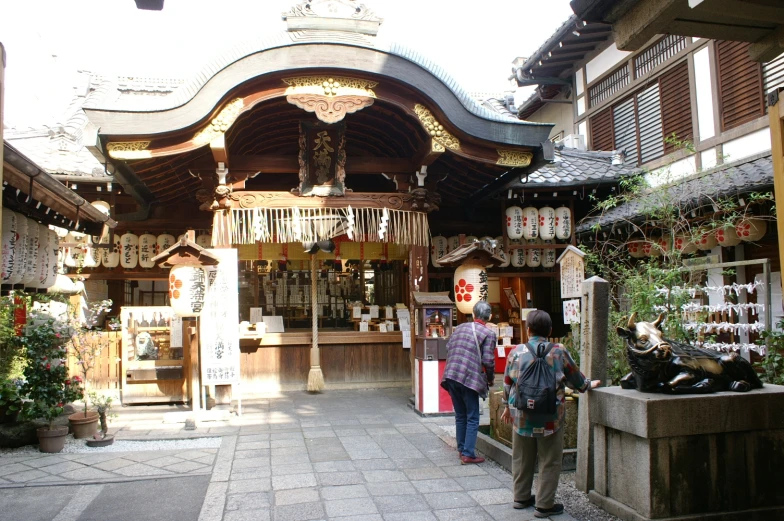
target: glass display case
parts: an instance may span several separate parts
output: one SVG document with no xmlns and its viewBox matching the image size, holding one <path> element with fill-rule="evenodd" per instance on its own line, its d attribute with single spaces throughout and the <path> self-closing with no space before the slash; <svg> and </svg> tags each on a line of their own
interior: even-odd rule
<svg viewBox="0 0 784 521">
<path fill-rule="evenodd" d="M 447 341 L 452 332 L 454 312 L 454 303 L 449 299 L 448 292 L 427 293 L 418 292 L 414 294 L 416 321 L 416 358 L 423 360 L 441 360 L 446 359 L 446 347 Z"/>
</svg>

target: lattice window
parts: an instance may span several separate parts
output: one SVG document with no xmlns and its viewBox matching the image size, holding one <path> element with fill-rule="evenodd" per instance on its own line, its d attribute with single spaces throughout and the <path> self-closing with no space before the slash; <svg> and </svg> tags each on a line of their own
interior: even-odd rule
<svg viewBox="0 0 784 521">
<path fill-rule="evenodd" d="M 591 107 L 594 107 L 622 88 L 629 84 L 629 69 L 628 64 L 625 64 L 588 89 L 589 102 Z"/>
<path fill-rule="evenodd" d="M 637 133 L 637 120 L 635 112 L 635 98 L 630 98 L 623 102 L 618 104 L 613 107 L 614 141 L 616 149 L 625 152 L 625 160 L 627 164 L 637 164 L 638 160 Z"/>
<path fill-rule="evenodd" d="M 685 36 L 669 35 L 663 38 L 635 57 L 634 62 L 635 78 L 639 78 L 674 56 L 686 47 L 687 44 Z"/>
</svg>

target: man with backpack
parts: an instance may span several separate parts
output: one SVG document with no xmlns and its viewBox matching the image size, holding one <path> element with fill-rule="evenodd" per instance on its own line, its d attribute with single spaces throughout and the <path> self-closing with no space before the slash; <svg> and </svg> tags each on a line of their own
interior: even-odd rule
<svg viewBox="0 0 784 521">
<path fill-rule="evenodd" d="M 480 464 L 486 460 L 476 455 L 475 450 L 479 421 L 479 397 L 486 398 L 488 390 L 494 383 L 495 348 L 497 343 L 497 335 L 484 324 L 492 317 L 490 305 L 485 301 L 479 300 L 473 308 L 473 321 L 461 324 L 454 329 L 447 343 L 447 359 L 441 385 L 450 395 L 455 413 L 456 437 L 461 464 Z"/>
<path fill-rule="evenodd" d="M 599 386 L 600 380 L 589 381 L 580 371 L 563 345 L 548 342 L 547 337 L 552 333 L 552 322 L 548 312 L 534 309 L 527 316 L 526 321 L 529 340 L 527 344 L 520 344 L 509 354 L 504 377 L 504 400 L 507 405 L 500 418 L 506 423 L 514 423 L 512 468 L 514 493 L 513 508 L 520 509 L 535 506 L 535 517 L 542 518 L 563 513 L 564 506 L 554 502 L 562 464 L 564 430 L 562 426 L 564 418 L 565 385 L 581 393 Z M 536 496 L 531 493 L 535 463 L 538 455 L 539 462 L 539 478 Z"/>
</svg>

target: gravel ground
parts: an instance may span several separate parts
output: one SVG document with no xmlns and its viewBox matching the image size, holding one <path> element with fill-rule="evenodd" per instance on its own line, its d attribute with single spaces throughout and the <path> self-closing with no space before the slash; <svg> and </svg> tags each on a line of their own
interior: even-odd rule
<svg viewBox="0 0 784 521">
<path fill-rule="evenodd" d="M 87 447 L 85 439 L 75 439 L 69 434 L 66 439 L 65 447 L 61 453 L 104 453 L 117 452 L 185 450 L 207 448 L 219 448 L 221 443 L 221 437 L 200 438 L 177 440 L 138 441 L 117 440 L 111 445 L 104 447 Z M 4 448 L 0 450 L 0 455 L 13 455 L 42 454 L 36 446 L 25 446 L 12 449 Z"/>
</svg>

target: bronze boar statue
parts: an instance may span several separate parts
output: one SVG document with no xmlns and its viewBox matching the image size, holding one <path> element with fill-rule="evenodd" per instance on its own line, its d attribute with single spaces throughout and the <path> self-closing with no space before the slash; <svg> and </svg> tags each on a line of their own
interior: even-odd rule
<svg viewBox="0 0 784 521">
<path fill-rule="evenodd" d="M 750 363 L 735 353 L 720 353 L 664 339 L 660 325 L 664 322 L 664 314 L 659 315 L 655 322 L 637 322 L 635 312 L 630 318 L 626 328 L 618 327 L 617 332 L 621 337 L 626 339 L 626 356 L 632 372 L 621 379 L 621 387 L 625 389 L 636 389 L 642 392 L 658 392 L 678 394 L 705 393 L 724 391 L 744 392 L 762 387 L 762 383 Z"/>
</svg>

